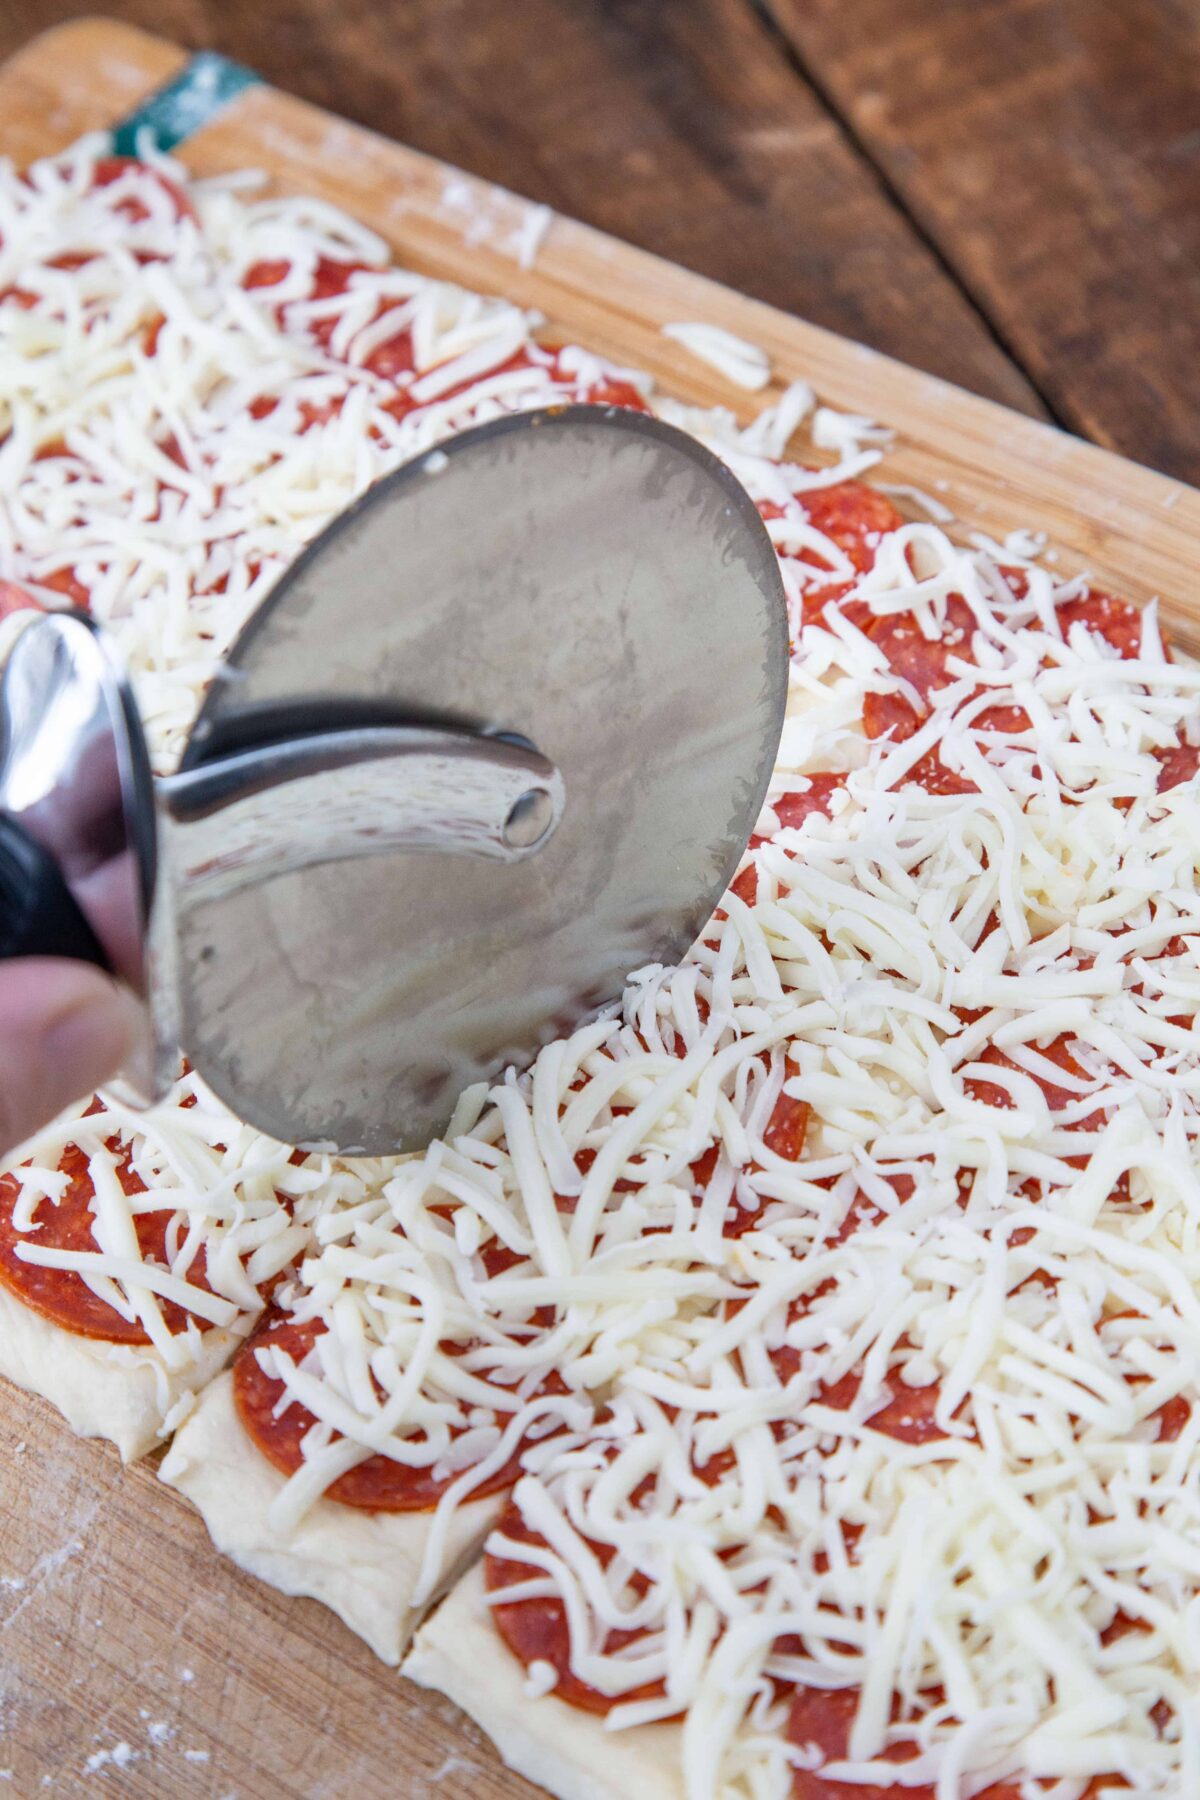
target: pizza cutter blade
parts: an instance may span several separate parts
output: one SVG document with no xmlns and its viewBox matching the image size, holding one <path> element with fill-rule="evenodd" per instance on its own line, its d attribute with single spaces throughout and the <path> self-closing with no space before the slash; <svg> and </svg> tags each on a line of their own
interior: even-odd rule
<svg viewBox="0 0 1200 1800">
<path fill-rule="evenodd" d="M 373 1154 L 420 1148 L 446 1127 L 461 1091 L 517 1065 L 614 998 L 637 967 L 677 961 L 695 939 L 735 869 L 761 807 L 782 728 L 787 678 L 786 616 L 775 551 L 751 501 L 726 467 L 684 433 L 630 411 L 579 406 L 502 418 L 461 435 L 378 483 L 307 548 L 244 628 L 210 686 L 177 775 L 151 782 L 130 697 L 96 631 L 78 618 L 47 617 L 18 638 L 0 689 L 0 825 L 34 845 L 60 874 L 104 960 L 148 993 L 159 1047 L 156 1070 L 140 1072 L 143 1099 L 163 1085 L 179 1047 L 233 1112 L 283 1140 Z M 55 779 L 30 782 L 31 755 L 83 717 L 88 749 L 57 757 Z M 17 890 L 0 832 L 0 898 Z"/>
</svg>

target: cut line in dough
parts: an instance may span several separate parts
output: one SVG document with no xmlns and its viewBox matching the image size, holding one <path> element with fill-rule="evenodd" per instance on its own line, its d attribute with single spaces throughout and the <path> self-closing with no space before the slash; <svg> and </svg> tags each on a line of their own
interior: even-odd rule
<svg viewBox="0 0 1200 1800">
<path fill-rule="evenodd" d="M 488 1607 L 482 1562 L 474 1564 L 417 1633 L 400 1672 L 418 1685 L 445 1694 L 483 1729 L 509 1767 L 560 1800 L 685 1800 L 680 1726 L 674 1723 L 643 1725 L 619 1731 L 607 1730 L 603 1718 L 546 1695 L 533 1701 L 526 1689 L 526 1670 L 498 1636 Z"/>
<path fill-rule="evenodd" d="M 69 1331 L 44 1317 L 0 1286 L 0 1375 L 56 1406 L 76 1435 L 113 1442 L 125 1463 L 136 1461 L 162 1442 L 166 1420 L 220 1372 L 239 1343 L 243 1334 L 215 1328 L 202 1334 L 200 1354 L 179 1370 L 169 1370 L 153 1346 L 110 1343 Z M 253 1321 L 247 1317 L 243 1328 L 248 1331 Z"/>
<path fill-rule="evenodd" d="M 286 1594 L 308 1596 L 327 1606 L 387 1664 L 398 1665 L 421 1615 L 411 1605 L 433 1519 L 432 1512 L 373 1513 L 325 1499 L 317 1500 L 286 1539 L 270 1522 L 268 1512 L 288 1479 L 268 1462 L 246 1433 L 235 1409 L 232 1372 L 226 1372 L 210 1385 L 174 1439 L 158 1471 L 163 1481 L 190 1499 L 202 1516 L 215 1546 L 244 1570 Z M 480 1546 L 504 1506 L 505 1495 L 463 1504 L 452 1517 L 445 1546 L 445 1583 L 449 1584 Z"/>
</svg>

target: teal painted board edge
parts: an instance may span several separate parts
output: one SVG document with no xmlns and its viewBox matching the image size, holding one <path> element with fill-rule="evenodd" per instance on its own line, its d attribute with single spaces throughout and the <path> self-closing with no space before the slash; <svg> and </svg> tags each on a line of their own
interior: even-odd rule
<svg viewBox="0 0 1200 1800">
<path fill-rule="evenodd" d="M 149 96 L 145 102 L 112 129 L 114 153 L 125 156 L 137 156 L 139 143 L 145 143 L 147 134 L 154 149 L 169 152 L 201 128 L 241 92 L 262 80 L 254 71 L 216 53 L 203 50 L 190 59 L 178 76 Z"/>
</svg>

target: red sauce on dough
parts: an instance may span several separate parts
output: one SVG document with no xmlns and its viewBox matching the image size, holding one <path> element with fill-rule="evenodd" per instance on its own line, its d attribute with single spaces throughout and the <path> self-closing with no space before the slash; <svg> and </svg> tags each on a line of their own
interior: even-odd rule
<svg viewBox="0 0 1200 1800">
<path fill-rule="evenodd" d="M 93 1193 L 86 1152 L 71 1144 L 57 1166 L 70 1179 L 59 1203 L 43 1197 L 33 1214 L 37 1232 L 19 1233 L 13 1225 L 13 1210 L 21 1189 L 15 1174 L 0 1175 L 0 1282 L 25 1304 L 63 1328 L 83 1336 L 139 1345 L 150 1341 L 140 1323 L 127 1321 L 89 1288 L 81 1276 L 71 1270 L 45 1267 L 23 1260 L 16 1254 L 19 1243 L 73 1251 L 95 1251 Z M 172 1212 L 166 1208 L 134 1216 L 135 1230 L 143 1259 L 168 1268 L 166 1238 Z M 111 1138 L 106 1145 L 116 1159 L 116 1173 L 125 1194 L 132 1196 L 146 1192 L 145 1186 L 130 1165 L 130 1150 Z M 171 1301 L 159 1300 L 165 1322 L 171 1333 L 182 1331 L 191 1315 Z M 202 1291 L 211 1291 L 206 1274 L 204 1246 L 199 1247 L 186 1279 Z M 196 1317 L 195 1324 L 203 1331 L 211 1328 L 209 1322 Z"/>
<path fill-rule="evenodd" d="M 282 1349 L 299 1364 L 325 1329 L 319 1320 L 296 1323 L 280 1312 L 268 1313 L 251 1338 L 241 1347 L 234 1362 L 234 1395 L 239 1417 L 249 1436 L 269 1462 L 287 1476 L 303 1466 L 302 1441 L 315 1422 L 312 1413 L 295 1401 L 277 1416 L 275 1410 L 285 1395 L 284 1384 L 262 1371 L 255 1351 L 269 1345 Z M 434 1465 L 413 1468 L 376 1454 L 338 1478 L 326 1491 L 327 1498 L 352 1507 L 375 1512 L 430 1511 L 460 1471 L 435 1475 Z M 522 1443 L 508 1463 L 473 1492 L 477 1498 L 506 1491 L 519 1478 Z"/>
<path fill-rule="evenodd" d="M 662 1682 L 647 1684 L 613 1698 L 599 1692 L 572 1672 L 568 1624 L 564 1606 L 559 1598 L 549 1596 L 497 1603 L 490 1608 L 498 1633 L 514 1656 L 526 1667 L 538 1660 L 551 1664 L 559 1676 L 553 1697 L 579 1709 L 603 1716 L 619 1704 L 661 1697 L 664 1690 Z M 488 1551 L 483 1565 L 488 1592 L 543 1577 L 543 1571 L 534 1565 L 499 1557 Z M 496 1528 L 512 1541 L 545 1547 L 543 1538 L 526 1523 L 515 1505 L 510 1504 Z M 618 1630 L 609 1632 L 603 1647 L 608 1655 L 638 1640 L 642 1632 Z M 592 1545 L 599 1562 L 606 1566 L 614 1553 L 609 1546 Z"/>
</svg>

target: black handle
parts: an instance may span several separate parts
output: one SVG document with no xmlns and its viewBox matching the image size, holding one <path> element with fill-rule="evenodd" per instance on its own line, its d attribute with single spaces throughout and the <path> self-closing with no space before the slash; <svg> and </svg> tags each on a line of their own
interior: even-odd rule
<svg viewBox="0 0 1200 1800">
<path fill-rule="evenodd" d="M 53 857 L 10 815 L 0 813 L 0 960 L 28 956 L 64 957 L 89 962 L 108 970 L 109 962 L 96 936 L 71 893 Z"/>
</svg>

